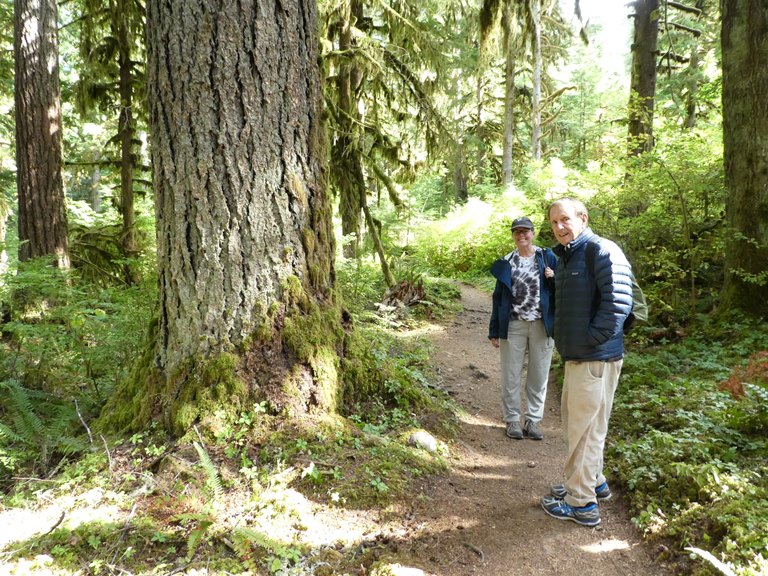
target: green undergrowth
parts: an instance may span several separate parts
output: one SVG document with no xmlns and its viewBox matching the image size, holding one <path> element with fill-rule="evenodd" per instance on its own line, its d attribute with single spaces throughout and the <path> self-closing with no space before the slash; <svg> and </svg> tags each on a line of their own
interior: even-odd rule
<svg viewBox="0 0 768 576">
<path fill-rule="evenodd" d="M 624 486 L 636 525 L 651 539 L 665 543 L 664 560 L 672 562 L 680 573 L 700 575 L 720 574 L 714 566 L 699 556 L 691 557 L 689 547 L 704 550 L 731 567 L 737 575 L 752 576 L 768 571 L 768 359 L 768 330 L 758 321 L 730 317 L 727 322 L 702 319 L 683 341 L 656 346 L 643 345 L 642 354 L 631 348 L 625 362 L 621 382 L 615 401 L 607 457 L 614 478 Z"/>
<path fill-rule="evenodd" d="M 84 423 L 92 421 L 118 381 L 125 377 L 139 350 L 150 316 L 153 299 L 154 281 L 148 277 L 145 282 L 129 287 L 106 287 L 83 281 L 78 272 L 64 273 L 54 268 L 47 259 L 39 259 L 22 264 L 15 274 L 8 274 L 0 285 L 0 297 L 4 318 L 0 332 L 0 393 L 6 401 L 0 403 L 0 490 L 8 489 L 13 476 L 50 475 L 64 458 L 71 458 L 84 451 L 94 439 Z"/>
<path fill-rule="evenodd" d="M 129 437 L 108 438 L 88 427 L 131 359 L 122 355 L 138 355 L 141 337 L 128 344 L 116 330 L 128 330 L 125 315 L 135 314 L 143 324 L 132 333 L 144 334 L 150 307 L 120 299 L 108 289 L 85 293 L 76 283 L 63 281 L 57 301 L 49 297 L 34 321 L 20 315 L 3 342 L 5 377 L 1 391 L 11 400 L 0 405 L 0 468 L 3 472 L 1 513 L 15 511 L 32 514 L 22 524 L 42 519 L 40 526 L 0 550 L 0 561 L 20 573 L 42 571 L 53 574 L 184 573 L 199 570 L 223 574 L 340 574 L 373 568 L 388 544 L 354 533 L 354 518 L 329 540 L 318 543 L 314 523 L 355 513 L 399 517 L 399 507 L 415 496 L 414 487 L 426 476 L 444 473 L 448 467 L 450 443 L 458 427 L 452 402 L 442 390 L 430 364 L 431 344 L 419 331 L 425 320 L 446 317 L 458 310 L 459 292 L 451 283 L 410 275 L 425 285 L 425 298 L 406 306 L 377 307 L 361 298 L 352 315 L 354 328 L 346 346 L 340 369 L 343 378 L 338 414 L 295 416 L 265 401 L 239 411 L 225 410 L 206 415 L 205 426 L 192 426 L 181 439 L 172 439 L 155 422 Z M 435 440 L 435 451 L 412 444 L 411 434 L 429 432 Z M 71 324 L 83 301 L 95 312 L 78 325 Z M 66 350 L 79 337 L 88 342 L 76 356 L 66 356 Z M 62 326 L 58 341 L 45 340 L 53 326 Z M 86 378 L 89 359 L 99 386 Z M 41 360 L 66 370 L 42 371 Z M 102 362 L 111 351 L 120 365 Z"/>
<path fill-rule="evenodd" d="M 434 453 L 409 444 L 410 432 L 451 419 L 450 406 L 440 392 L 420 381 L 425 398 L 417 400 L 412 389 L 407 400 L 400 397 L 401 389 L 389 388 L 389 395 L 344 416 L 325 416 L 284 419 L 266 401 L 232 418 L 226 411 L 211 416 L 205 434 L 193 430 L 181 441 L 173 441 L 155 426 L 112 445 L 94 446 L 90 453 L 66 465 L 49 481 L 19 483 L 6 496 L 5 505 L 33 509 L 54 501 L 69 509 L 67 521 L 42 535 L 37 534 L 6 549 L 5 558 L 21 569 L 46 569 L 55 574 L 128 572 L 154 574 L 205 568 L 211 573 L 293 574 L 322 573 L 321 567 L 333 566 L 327 574 L 342 573 L 359 552 L 360 542 L 337 539 L 316 546 L 302 537 L 312 529 L 308 524 L 323 516 L 323 511 L 376 510 L 386 515 L 421 477 L 446 471 L 450 426 L 439 425 L 438 448 Z M 91 509 L 94 515 L 77 522 L 80 507 Z M 357 565 L 375 562 L 374 556 L 356 559 Z M 410 360 L 411 376 L 422 355 Z M 399 351 L 405 357 L 407 345 Z"/>
</svg>

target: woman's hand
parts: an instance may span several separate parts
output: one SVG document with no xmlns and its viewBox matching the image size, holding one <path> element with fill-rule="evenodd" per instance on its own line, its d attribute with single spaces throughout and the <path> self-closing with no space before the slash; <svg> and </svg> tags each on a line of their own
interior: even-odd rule
<svg viewBox="0 0 768 576">
<path fill-rule="evenodd" d="M 544 274 L 546 278 L 553 278 L 554 276 L 554 271 L 550 267 L 546 267 L 544 270 Z"/>
<path fill-rule="evenodd" d="M 497 338 L 490 338 L 490 341 L 492 345 L 496 348 L 499 348 L 499 339 Z"/>
</svg>

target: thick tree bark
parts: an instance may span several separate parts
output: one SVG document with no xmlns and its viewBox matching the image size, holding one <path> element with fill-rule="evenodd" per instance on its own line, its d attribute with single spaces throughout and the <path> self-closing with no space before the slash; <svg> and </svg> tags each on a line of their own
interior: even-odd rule
<svg viewBox="0 0 768 576">
<path fill-rule="evenodd" d="M 724 163 L 728 197 L 726 218 L 732 230 L 726 252 L 726 274 L 722 297 L 723 309 L 742 309 L 753 317 L 768 314 L 768 284 L 765 276 L 768 259 L 768 137 L 768 42 L 768 5 L 762 0 L 721 0 L 722 31 Z"/>
<path fill-rule="evenodd" d="M 653 124 L 657 71 L 656 66 L 659 14 L 659 0 L 635 0 L 634 29 L 634 38 L 632 49 L 631 90 L 629 104 L 629 147 L 630 155 L 638 155 L 653 149 Z"/>
<path fill-rule="evenodd" d="M 19 210 L 18 223 L 20 245 L 18 258 L 23 261 L 33 258 L 50 255 L 55 256 L 57 265 L 62 268 L 69 268 L 67 220 L 62 175 L 62 136 L 58 55 L 57 4 L 55 0 L 14 0 L 15 103 L 17 180 Z"/>
<path fill-rule="evenodd" d="M 104 411 L 107 427 L 139 426 L 149 418 L 161 417 L 173 432 L 182 433 L 195 421 L 210 418 L 219 407 L 234 411 L 260 397 L 289 412 L 335 409 L 339 358 L 343 333 L 334 295 L 334 243 L 324 169 L 326 143 L 321 118 L 321 97 L 315 3 L 311 0 L 290 0 L 286 2 L 218 2 L 206 0 L 149 0 L 147 13 L 149 102 L 156 216 L 160 299 L 154 344 L 132 381 L 116 394 Z M 121 410 L 120 401 L 131 403 L 130 413 L 112 417 L 109 412 Z"/>
</svg>

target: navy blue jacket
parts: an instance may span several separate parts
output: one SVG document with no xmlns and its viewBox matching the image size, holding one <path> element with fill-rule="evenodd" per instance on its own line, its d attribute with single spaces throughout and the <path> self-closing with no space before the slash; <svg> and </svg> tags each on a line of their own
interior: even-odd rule
<svg viewBox="0 0 768 576">
<path fill-rule="evenodd" d="M 489 327 L 489 339 L 496 338 L 507 339 L 512 302 L 511 268 L 507 258 L 500 258 L 490 267 L 491 274 L 497 279 L 492 298 L 493 307 Z M 543 322 L 548 336 L 552 338 L 554 327 L 554 279 L 545 277 L 543 268 L 548 267 L 556 271 L 558 263 L 554 253 L 548 248 L 535 247 L 535 252 L 539 273 L 540 295 Z"/>
<path fill-rule="evenodd" d="M 555 277 L 555 312 L 554 335 L 556 348 L 561 357 L 567 361 L 612 360 L 622 358 L 624 354 L 623 324 L 632 307 L 631 267 L 623 252 L 614 242 L 597 236 L 590 228 L 586 228 L 581 234 L 566 246 L 559 245 L 553 249 L 560 258 L 560 264 Z M 599 247 L 594 259 L 594 270 L 590 270 L 586 257 L 587 242 L 596 242 Z"/>
</svg>

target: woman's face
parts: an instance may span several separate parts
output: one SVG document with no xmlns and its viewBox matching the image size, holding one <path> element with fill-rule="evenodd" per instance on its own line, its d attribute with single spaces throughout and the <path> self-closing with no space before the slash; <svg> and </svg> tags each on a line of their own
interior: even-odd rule
<svg viewBox="0 0 768 576">
<path fill-rule="evenodd" d="M 522 248 L 530 247 L 533 245 L 533 241 L 535 234 L 533 230 L 526 228 L 514 228 L 512 232 L 515 243 L 518 250 Z"/>
</svg>

